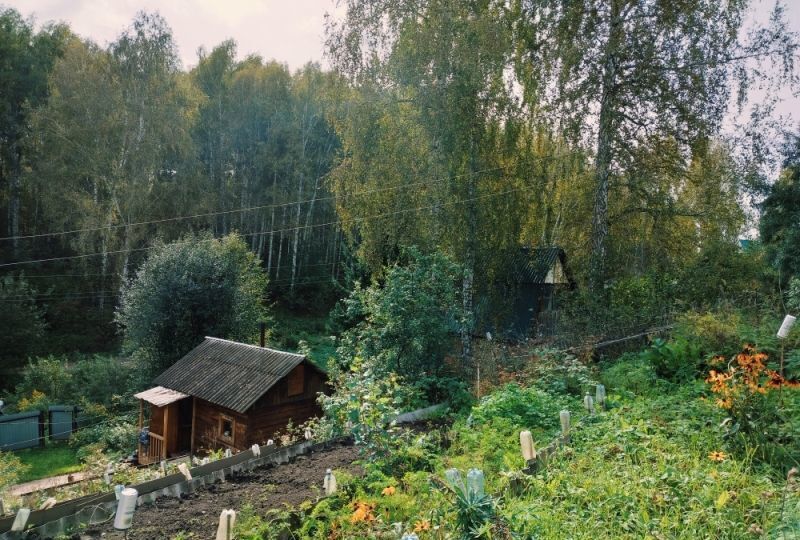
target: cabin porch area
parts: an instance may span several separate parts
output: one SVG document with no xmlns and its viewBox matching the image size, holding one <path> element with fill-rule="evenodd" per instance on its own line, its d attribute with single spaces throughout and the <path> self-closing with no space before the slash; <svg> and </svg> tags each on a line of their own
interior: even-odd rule
<svg viewBox="0 0 800 540">
<path fill-rule="evenodd" d="M 140 402 L 139 422 L 138 460 L 141 465 L 147 465 L 190 452 L 192 448 L 194 421 L 194 399 L 190 396 L 177 391 L 158 386 L 134 395 Z M 145 407 L 146 402 L 150 407 Z"/>
</svg>

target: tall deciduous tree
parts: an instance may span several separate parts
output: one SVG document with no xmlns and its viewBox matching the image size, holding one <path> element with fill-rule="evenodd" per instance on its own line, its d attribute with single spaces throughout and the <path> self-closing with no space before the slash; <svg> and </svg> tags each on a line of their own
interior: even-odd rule
<svg viewBox="0 0 800 540">
<path fill-rule="evenodd" d="M 489 2 L 459 2 L 451 0 L 408 1 L 348 0 L 345 20 L 329 27 L 328 47 L 335 66 L 353 82 L 385 99 L 410 102 L 410 109 L 398 108 L 394 121 L 404 121 L 404 117 L 420 123 L 423 132 L 410 132 L 430 146 L 421 171 L 447 180 L 430 187 L 430 193 L 438 193 L 439 208 L 432 209 L 436 242 L 450 251 L 463 266 L 462 298 L 465 318 L 472 319 L 475 279 L 481 247 L 491 235 L 481 228 L 491 222 L 482 220 L 487 214 L 478 200 L 503 183 L 503 174 L 497 174 L 497 152 L 503 122 L 508 120 L 509 92 L 504 76 L 510 52 L 509 35 L 501 17 L 502 7 Z M 466 323 L 462 330 L 463 357 L 467 368 L 471 367 L 471 325 Z M 368 149 L 351 145 L 346 165 L 359 164 Z M 396 154 L 375 156 L 375 169 L 370 165 L 363 169 L 370 175 L 382 169 L 379 161 L 400 157 Z M 393 205 L 384 209 L 384 213 L 398 213 L 398 208 Z M 397 136 L 410 127 L 399 123 Z M 515 234 L 505 236 L 516 242 Z M 394 146 L 403 147 L 402 138 Z M 410 150 L 404 155 L 412 155 L 418 150 Z M 407 176 L 401 182 L 412 182 Z"/>
<path fill-rule="evenodd" d="M 38 32 L 34 32 L 32 21 L 24 21 L 17 11 L 9 8 L 5 9 L 0 6 L 0 101 L 0 186 L 7 211 L 6 236 L 15 237 L 21 233 L 22 192 L 21 177 L 23 164 L 24 138 L 28 132 L 29 114 L 32 109 L 45 101 L 48 94 L 47 78 L 54 62 L 61 52 L 62 46 L 69 33 L 65 26 L 48 24 Z M 12 244 L 16 255 L 19 240 L 14 239 Z"/>
<path fill-rule="evenodd" d="M 120 306 L 117 313 L 117 321 L 124 332 L 126 348 L 149 364 L 155 372 L 166 368 L 199 343 L 205 335 L 250 342 L 258 335 L 258 323 L 266 317 L 265 301 L 267 278 L 257 258 L 240 237 L 233 234 L 218 240 L 208 235 L 196 237 L 189 236 L 171 244 L 165 244 L 154 250 L 130 282 L 125 285 Z"/>
<path fill-rule="evenodd" d="M 738 81 L 740 103 L 744 99 L 748 85 L 765 71 L 748 68 L 748 60 L 772 61 L 778 80 L 791 76 L 798 42 L 786 29 L 781 6 L 777 4 L 768 27 L 758 29 L 746 40 L 739 34 L 749 1 L 721 2 L 717 0 L 666 2 L 659 0 L 514 0 L 510 14 L 517 36 L 517 72 L 530 108 L 552 116 L 554 124 L 578 140 L 588 138 L 595 151 L 594 196 L 591 239 L 591 284 L 596 292 L 601 292 L 607 267 L 609 226 L 609 192 L 615 180 L 628 169 L 640 142 L 652 136 L 671 138 L 680 144 L 683 153 L 701 151 L 707 138 L 717 132 L 730 101 L 734 79 Z"/>
</svg>

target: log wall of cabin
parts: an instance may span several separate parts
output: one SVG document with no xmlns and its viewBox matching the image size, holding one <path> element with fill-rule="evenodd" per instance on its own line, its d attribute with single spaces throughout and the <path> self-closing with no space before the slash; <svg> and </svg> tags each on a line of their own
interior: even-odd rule
<svg viewBox="0 0 800 540">
<path fill-rule="evenodd" d="M 194 445 L 196 449 L 206 449 L 229 448 L 240 450 L 245 450 L 249 446 L 247 434 L 248 428 L 248 417 L 230 409 L 225 408 L 200 399 L 195 397 L 194 428 Z M 230 418 L 234 423 L 234 427 L 232 440 L 227 440 L 220 435 L 220 424 L 224 418 Z"/>
<path fill-rule="evenodd" d="M 283 378 L 274 386 L 248 410 L 248 446 L 254 443 L 263 444 L 269 439 L 275 439 L 277 434 L 284 432 L 287 425 L 290 421 L 296 426 L 303 423 L 311 417 L 322 415 L 322 411 L 317 402 L 317 394 L 326 390 L 325 378 L 316 370 L 302 363 L 294 370 L 302 370 L 303 382 L 303 392 L 293 396 L 288 395 L 291 375 Z"/>
</svg>

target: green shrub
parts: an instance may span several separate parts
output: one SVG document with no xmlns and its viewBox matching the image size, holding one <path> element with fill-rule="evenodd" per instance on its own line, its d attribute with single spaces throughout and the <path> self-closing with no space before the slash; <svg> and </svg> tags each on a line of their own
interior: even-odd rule
<svg viewBox="0 0 800 540">
<path fill-rule="evenodd" d="M 653 366 L 657 375 L 664 379 L 675 382 L 685 382 L 693 379 L 700 373 L 703 362 L 703 356 L 699 345 L 680 337 L 670 341 L 655 339 L 651 346 L 640 353 L 641 357 Z"/>
<path fill-rule="evenodd" d="M 97 447 L 107 454 L 120 455 L 128 455 L 135 449 L 138 441 L 138 429 L 136 419 L 133 415 L 116 417 L 94 414 L 87 425 L 72 434 L 69 444 L 74 448 L 78 449 L 78 457 L 83 461 L 91 453 L 92 447 Z"/>
<path fill-rule="evenodd" d="M 424 377 L 445 375 L 443 358 L 454 349 L 455 341 L 453 330 L 464 323 L 460 309 L 459 292 L 456 286 L 460 267 L 442 254 L 424 255 L 415 249 L 409 248 L 403 254 L 407 264 L 393 266 L 387 269 L 383 286 L 373 285 L 364 289 L 358 285 L 343 303 L 344 318 L 355 324 L 343 333 L 338 350 L 340 361 L 346 363 L 356 356 L 369 359 L 374 367 L 385 372 L 395 372 L 413 380 Z M 436 396 L 428 396 L 431 401 Z"/>
<path fill-rule="evenodd" d="M 334 391 L 331 395 L 320 394 L 319 401 L 327 419 L 326 435 L 335 436 L 346 434 L 352 435 L 356 443 L 361 446 L 369 459 L 375 461 L 387 456 L 397 445 L 395 420 L 404 406 L 411 399 L 407 390 L 401 386 L 399 378 L 395 374 L 378 372 L 371 363 L 356 357 L 347 369 L 332 368 L 329 374 Z"/>
<path fill-rule="evenodd" d="M 529 364 L 525 373 L 537 387 L 552 394 L 569 394 L 575 396 L 582 397 L 585 391 L 595 386 L 596 382 L 590 368 L 574 355 L 550 349 L 536 349 L 532 354 L 535 360 Z"/>
<path fill-rule="evenodd" d="M 677 318 L 673 335 L 677 338 L 693 342 L 699 347 L 702 354 L 707 357 L 718 355 L 723 355 L 727 356 L 736 352 L 741 346 L 740 328 L 743 323 L 742 317 L 739 313 L 731 311 L 719 311 L 717 312 L 687 312 Z"/>
<path fill-rule="evenodd" d="M 600 380 L 609 390 L 617 392 L 630 392 L 636 395 L 646 395 L 653 391 L 657 383 L 657 376 L 653 365 L 646 359 L 635 353 L 626 353 L 600 372 Z"/>
<path fill-rule="evenodd" d="M 98 355 L 74 360 L 67 357 L 52 355 L 31 360 L 23 372 L 15 391 L 17 401 L 30 397 L 36 392 L 43 393 L 47 398 L 47 404 L 80 405 L 86 403 L 95 403 L 114 410 L 130 410 L 133 405 L 130 401 L 130 394 L 142 385 L 141 370 L 137 370 L 134 366 L 116 358 Z"/>
<path fill-rule="evenodd" d="M 8 487 L 16 484 L 21 475 L 28 469 L 16 455 L 10 452 L 6 452 L 0 451 L 0 495 Z"/>
<path fill-rule="evenodd" d="M 552 429 L 559 426 L 559 411 L 575 404 L 563 396 L 554 395 L 535 387 L 529 387 L 525 388 L 512 383 L 485 397 L 472 409 L 471 416 L 473 424 L 482 424 L 498 418 L 504 419 L 514 426 L 531 430 L 538 429 Z"/>
<path fill-rule="evenodd" d="M 424 407 L 429 404 L 447 403 L 452 411 L 462 411 L 474 403 L 474 397 L 470 390 L 469 385 L 464 381 L 454 377 L 442 376 L 424 376 L 413 379 L 409 385 L 414 395 L 420 396 L 420 400 L 415 403 L 410 404 L 411 408 Z"/>
</svg>

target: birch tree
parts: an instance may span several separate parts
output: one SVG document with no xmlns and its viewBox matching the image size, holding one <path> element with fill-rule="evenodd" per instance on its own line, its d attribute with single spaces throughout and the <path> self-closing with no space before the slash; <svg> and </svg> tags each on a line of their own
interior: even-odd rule
<svg viewBox="0 0 800 540">
<path fill-rule="evenodd" d="M 749 86 L 770 76 L 778 84 L 792 81 L 797 40 L 787 29 L 782 6 L 777 3 L 768 24 L 743 37 L 742 26 L 750 2 L 707 0 L 668 3 L 660 0 L 514 0 L 510 14 L 516 34 L 516 71 L 528 104 L 561 131 L 593 148 L 595 157 L 594 197 L 591 227 L 591 259 L 590 286 L 600 294 L 607 272 L 610 194 L 617 178 L 629 169 L 637 147 L 652 136 L 674 138 L 684 157 L 702 151 L 707 139 L 718 132 L 734 93 L 738 104 L 744 104 Z"/>
</svg>

